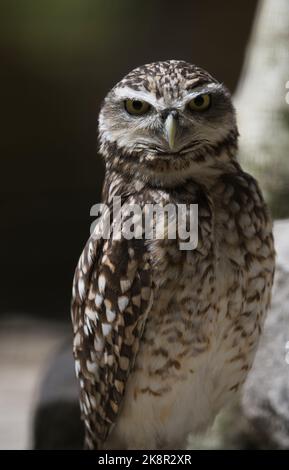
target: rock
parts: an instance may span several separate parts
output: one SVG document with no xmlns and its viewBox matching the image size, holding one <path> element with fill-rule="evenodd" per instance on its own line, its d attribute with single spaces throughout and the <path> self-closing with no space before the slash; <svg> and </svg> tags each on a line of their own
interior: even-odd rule
<svg viewBox="0 0 289 470">
<path fill-rule="evenodd" d="M 276 448 L 289 449 L 289 271 L 279 265 L 276 274 L 272 305 L 270 312 L 267 318 L 264 331 L 252 370 L 245 384 L 242 402 L 243 413 L 253 426 L 255 433 L 261 437 L 269 448 Z M 289 229 L 287 238 L 289 241 Z"/>
<path fill-rule="evenodd" d="M 193 437 L 189 440 L 189 448 L 282 449 L 289 449 L 289 242 L 289 220 L 276 221 L 274 228 L 277 256 L 277 267 L 272 299 L 272 305 L 266 320 L 263 333 L 253 367 L 244 386 L 241 402 L 233 405 L 218 417 L 211 431 L 204 437 L 199 438 Z M 81 448 L 83 440 L 83 427 L 80 421 L 80 415 L 78 403 L 78 388 L 75 376 L 70 341 L 53 360 L 43 383 L 34 423 L 35 449 L 64 449 Z"/>
<path fill-rule="evenodd" d="M 39 400 L 35 412 L 33 430 L 34 449 L 42 450 L 47 449 L 81 449 L 83 446 L 84 435 L 83 426 L 80 417 L 80 412 L 78 398 L 78 386 L 75 374 L 71 341 L 65 343 L 61 349 L 52 360 L 41 386 Z"/>
<path fill-rule="evenodd" d="M 257 438 L 258 442 L 263 442 L 263 447 L 272 448 L 289 449 L 289 242 L 289 220 L 275 221 L 274 229 L 277 257 L 277 266 L 272 299 L 272 305 L 266 320 L 264 330 L 253 366 L 244 387 L 242 402 L 242 409 L 244 416 L 252 426 L 251 430 Z"/>
<path fill-rule="evenodd" d="M 285 271 L 289 271 L 289 219 L 284 219 L 282 220 L 278 220 L 274 222 L 274 233 L 275 243 L 277 255 L 277 264 L 282 267 Z"/>
</svg>

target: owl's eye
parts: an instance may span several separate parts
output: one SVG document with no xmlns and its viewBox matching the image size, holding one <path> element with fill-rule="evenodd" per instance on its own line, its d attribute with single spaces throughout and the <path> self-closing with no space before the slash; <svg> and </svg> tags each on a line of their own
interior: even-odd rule
<svg viewBox="0 0 289 470">
<path fill-rule="evenodd" d="M 208 94 L 202 94 L 204 95 L 199 95 L 192 99 L 188 104 L 189 109 L 193 111 L 203 111 L 209 108 L 209 107 L 211 103 L 211 96 Z"/>
<path fill-rule="evenodd" d="M 150 108 L 150 106 L 147 102 L 140 100 L 127 99 L 124 104 L 125 106 L 126 111 L 130 114 L 135 115 L 142 115 L 148 112 Z"/>
</svg>

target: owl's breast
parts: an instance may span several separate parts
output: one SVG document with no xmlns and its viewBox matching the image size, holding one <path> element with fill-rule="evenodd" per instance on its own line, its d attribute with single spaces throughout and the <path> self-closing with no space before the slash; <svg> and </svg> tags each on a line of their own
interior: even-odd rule
<svg viewBox="0 0 289 470">
<path fill-rule="evenodd" d="M 234 204 L 233 193 L 225 187 L 230 197 L 203 198 L 199 205 L 198 230 L 198 244 L 193 250 L 180 250 L 180 239 L 164 239 L 150 241 L 147 246 L 151 256 L 154 298 L 148 317 L 134 369 L 128 381 L 125 401 L 121 416 L 115 432 L 122 436 L 136 449 L 146 442 L 149 448 L 182 446 L 188 432 L 198 432 L 204 430 L 212 421 L 218 412 L 240 389 L 252 364 L 262 325 L 269 302 L 274 268 L 274 254 L 270 224 L 266 224 L 264 208 L 255 209 L 252 205 L 252 196 L 247 205 Z M 248 207 L 252 213 L 248 217 Z"/>
</svg>

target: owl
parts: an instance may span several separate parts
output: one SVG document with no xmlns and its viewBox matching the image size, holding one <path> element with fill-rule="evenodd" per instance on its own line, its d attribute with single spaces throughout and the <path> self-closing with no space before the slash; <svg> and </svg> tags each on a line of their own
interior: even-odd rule
<svg viewBox="0 0 289 470">
<path fill-rule="evenodd" d="M 188 434 L 203 432 L 210 425 L 221 408 L 237 396 L 251 367 L 270 299 L 274 270 L 274 249 L 271 220 L 257 183 L 252 176 L 243 171 L 237 159 L 238 132 L 234 109 L 229 92 L 224 86 L 203 69 L 184 61 L 168 60 L 138 67 L 125 76 L 106 96 L 99 117 L 99 152 L 103 156 L 106 168 L 102 200 L 107 210 L 111 209 L 116 196 L 128 207 L 137 205 L 145 215 L 148 205 L 185 207 L 183 223 L 187 224 L 191 205 L 198 208 L 196 245 L 190 249 L 183 249 L 181 236 L 168 237 L 170 225 L 180 219 L 177 210 L 173 217 L 162 216 L 165 227 L 164 236 L 147 238 L 143 229 L 140 236 L 114 236 L 100 237 L 97 224 L 86 245 L 76 268 L 73 286 L 72 313 L 75 367 L 79 383 L 81 415 L 85 426 L 85 447 L 89 449 L 179 449 L 185 447 Z M 111 212 L 109 221 L 114 227 L 116 215 Z M 156 225 L 156 218 L 152 216 L 151 225 Z"/>
</svg>

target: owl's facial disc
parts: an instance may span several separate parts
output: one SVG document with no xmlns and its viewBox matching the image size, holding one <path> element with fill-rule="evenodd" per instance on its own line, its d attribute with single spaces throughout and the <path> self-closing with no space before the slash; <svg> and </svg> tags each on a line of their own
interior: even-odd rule
<svg viewBox="0 0 289 470">
<path fill-rule="evenodd" d="M 107 100 L 100 116 L 100 127 L 106 139 L 128 152 L 147 151 L 150 155 L 161 156 L 175 156 L 179 153 L 188 153 L 204 145 L 213 145 L 224 138 L 234 123 L 233 109 L 229 99 L 220 84 L 210 83 L 191 90 L 184 90 L 181 96 L 176 97 L 168 96 L 157 97 L 153 94 L 143 90 L 139 91 L 126 87 L 116 88 L 109 96 L 109 100 Z"/>
<path fill-rule="evenodd" d="M 196 162 L 200 165 L 215 165 L 216 160 L 215 155 L 225 145 L 236 146 L 237 132 L 235 114 L 230 95 L 224 86 L 211 77 L 207 72 L 197 67 L 182 61 L 165 61 L 144 66 L 134 70 L 113 88 L 106 98 L 99 117 L 100 148 L 109 163 L 111 154 L 117 153 L 119 162 L 128 160 L 141 163 L 141 168 L 157 166 L 159 162 L 165 162 L 164 168 L 175 173 L 179 167 L 183 170 Z"/>
</svg>

